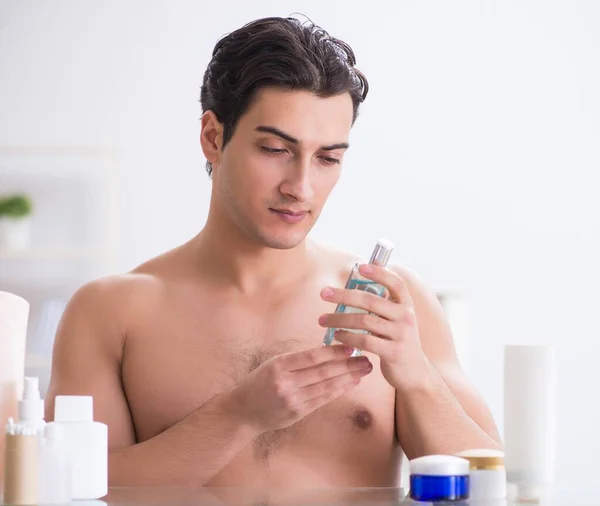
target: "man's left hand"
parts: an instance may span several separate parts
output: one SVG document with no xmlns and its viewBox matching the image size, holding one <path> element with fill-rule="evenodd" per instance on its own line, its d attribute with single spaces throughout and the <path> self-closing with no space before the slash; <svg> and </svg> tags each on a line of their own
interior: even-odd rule
<svg viewBox="0 0 600 506">
<path fill-rule="evenodd" d="M 362 276 L 382 285 L 387 289 L 389 296 L 385 298 L 362 290 L 333 288 L 329 287 L 322 290 L 321 297 L 327 301 L 367 311 L 367 313 L 331 313 L 322 315 L 319 319 L 319 324 L 324 327 L 336 328 L 335 339 L 339 342 L 379 356 L 382 373 L 388 382 L 398 390 L 410 389 L 421 384 L 431 374 L 432 368 L 421 347 L 417 322 L 412 298 L 405 282 L 400 275 L 379 266 L 367 264 L 360 266 L 359 270 Z M 342 329 L 350 329 L 367 331 L 367 333 L 350 332 Z"/>
</svg>

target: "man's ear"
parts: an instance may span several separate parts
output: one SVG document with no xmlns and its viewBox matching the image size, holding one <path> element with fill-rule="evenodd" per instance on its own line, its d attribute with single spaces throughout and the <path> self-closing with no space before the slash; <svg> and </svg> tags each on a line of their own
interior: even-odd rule
<svg viewBox="0 0 600 506">
<path fill-rule="evenodd" d="M 222 155 L 223 137 L 223 126 L 219 121 L 213 111 L 209 110 L 202 115 L 201 126 L 200 141 L 202 149 L 207 161 L 211 163 L 213 167 L 218 166 Z"/>
</svg>

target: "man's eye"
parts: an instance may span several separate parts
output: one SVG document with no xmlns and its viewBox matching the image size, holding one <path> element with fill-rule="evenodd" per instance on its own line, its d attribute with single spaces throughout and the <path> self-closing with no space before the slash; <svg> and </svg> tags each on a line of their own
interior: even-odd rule
<svg viewBox="0 0 600 506">
<path fill-rule="evenodd" d="M 340 160 L 336 158 L 328 157 L 321 157 L 321 160 L 327 165 L 331 165 L 340 164 Z"/>
<path fill-rule="evenodd" d="M 261 149 L 266 152 L 272 154 L 281 154 L 286 152 L 288 150 L 284 149 L 272 148 L 266 146 L 262 146 Z"/>
</svg>

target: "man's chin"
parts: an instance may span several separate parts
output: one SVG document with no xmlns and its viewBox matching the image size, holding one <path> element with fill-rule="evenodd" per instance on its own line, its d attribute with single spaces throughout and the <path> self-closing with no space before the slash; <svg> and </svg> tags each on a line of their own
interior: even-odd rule
<svg viewBox="0 0 600 506">
<path fill-rule="evenodd" d="M 277 234 L 262 234 L 259 240 L 265 246 L 274 249 L 292 249 L 300 245 L 305 239 L 308 233 L 303 233 L 295 232 L 297 233 Z"/>
<path fill-rule="evenodd" d="M 274 249 L 284 250 L 288 249 L 292 249 L 296 247 L 302 243 L 305 237 L 305 236 L 299 239 L 283 238 L 271 238 L 262 242 L 267 247 Z"/>
</svg>

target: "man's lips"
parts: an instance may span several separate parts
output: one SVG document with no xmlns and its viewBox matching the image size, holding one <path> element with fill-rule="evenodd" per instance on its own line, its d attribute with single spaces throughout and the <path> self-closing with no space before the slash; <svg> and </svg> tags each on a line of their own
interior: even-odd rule
<svg viewBox="0 0 600 506">
<path fill-rule="evenodd" d="M 286 209 L 282 209 L 272 208 L 272 210 L 277 212 L 286 214 L 294 216 L 299 215 L 304 215 L 309 211 L 294 211 Z"/>
<path fill-rule="evenodd" d="M 273 212 L 284 221 L 290 223 L 298 223 L 303 220 L 308 213 L 308 211 L 294 211 L 287 209 L 279 209 L 269 208 Z"/>
</svg>

